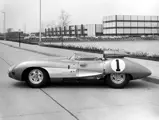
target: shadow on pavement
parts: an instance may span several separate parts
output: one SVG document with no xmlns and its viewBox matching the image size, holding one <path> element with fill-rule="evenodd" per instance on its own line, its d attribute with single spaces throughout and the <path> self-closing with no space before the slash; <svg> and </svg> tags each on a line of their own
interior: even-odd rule
<svg viewBox="0 0 159 120">
<path fill-rule="evenodd" d="M 131 80 L 133 81 L 128 82 L 130 83 L 124 88 L 127 89 L 140 88 L 151 88 L 151 85 L 146 82 L 147 81 L 139 80 Z"/>
<path fill-rule="evenodd" d="M 26 82 L 17 81 L 13 83 L 14 88 L 15 87 L 22 88 L 29 88 L 29 87 L 26 83 Z"/>
<path fill-rule="evenodd" d="M 105 85 L 103 81 L 89 81 L 85 82 L 62 82 L 58 83 L 50 82 L 52 83 L 47 86 L 43 88 L 93 88 L 106 89 L 104 88 L 115 89 L 113 88 L 108 87 L 110 86 Z M 130 81 L 128 85 L 126 85 L 124 89 L 131 89 L 142 88 L 140 89 L 145 88 L 150 88 L 153 86 L 151 85 L 147 82 L 142 80 L 136 80 L 134 81 Z M 17 82 L 13 83 L 13 86 L 20 88 L 31 88 L 24 82 Z"/>
<path fill-rule="evenodd" d="M 63 82 L 61 83 L 52 83 L 47 87 L 49 88 L 53 87 L 60 88 L 107 88 L 109 87 L 103 84 L 105 83 L 101 82 Z"/>
</svg>

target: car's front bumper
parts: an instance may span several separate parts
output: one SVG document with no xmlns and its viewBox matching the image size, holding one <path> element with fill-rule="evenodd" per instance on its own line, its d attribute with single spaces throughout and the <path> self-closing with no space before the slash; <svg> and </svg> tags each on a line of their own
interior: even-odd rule
<svg viewBox="0 0 159 120">
<path fill-rule="evenodd" d="M 8 70 L 8 76 L 14 79 L 15 79 L 15 74 L 14 69 L 15 65 L 11 66 Z"/>
</svg>

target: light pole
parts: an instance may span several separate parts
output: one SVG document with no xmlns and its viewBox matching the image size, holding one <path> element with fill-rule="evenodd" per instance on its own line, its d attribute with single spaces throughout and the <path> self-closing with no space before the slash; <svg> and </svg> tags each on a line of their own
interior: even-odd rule
<svg viewBox="0 0 159 120">
<path fill-rule="evenodd" d="M 21 30 L 19 28 L 19 46 L 20 48 L 20 44 L 21 40 L 20 42 L 21 36 Z"/>
<path fill-rule="evenodd" d="M 4 24 L 3 22 L 4 28 L 3 26 L 4 31 L 3 29 L 4 35 L 4 40 L 6 40 L 6 35 L 5 34 L 6 28 L 5 27 L 6 17 L 5 12 L 2 12 L 4 16 L 4 22 L 3 20 Z"/>
<path fill-rule="evenodd" d="M 40 1 L 40 10 L 39 14 L 40 12 L 39 16 L 40 20 L 38 21 L 40 22 L 39 29 L 40 29 L 39 32 L 39 43 L 41 43 L 41 0 Z"/>
</svg>

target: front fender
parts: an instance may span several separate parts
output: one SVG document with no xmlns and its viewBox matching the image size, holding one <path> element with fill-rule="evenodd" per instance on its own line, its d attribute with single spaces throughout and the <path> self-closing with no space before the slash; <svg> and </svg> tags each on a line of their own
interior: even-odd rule
<svg viewBox="0 0 159 120">
<path fill-rule="evenodd" d="M 150 75 L 151 75 L 151 71 L 145 67 L 137 63 L 136 63 L 124 58 L 116 58 L 114 59 L 110 59 L 106 61 L 105 61 L 104 65 L 104 69 L 105 73 L 104 71 L 105 74 L 116 73 L 122 73 L 129 74 L 134 78 L 132 79 L 137 79 L 146 77 Z M 119 60 L 117 63 L 116 60 Z"/>
</svg>

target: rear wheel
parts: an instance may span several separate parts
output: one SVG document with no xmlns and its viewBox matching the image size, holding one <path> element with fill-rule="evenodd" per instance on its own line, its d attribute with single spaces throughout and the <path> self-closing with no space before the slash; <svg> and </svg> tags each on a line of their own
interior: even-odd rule
<svg viewBox="0 0 159 120">
<path fill-rule="evenodd" d="M 121 73 L 112 73 L 108 75 L 107 75 L 105 79 L 105 83 L 107 83 L 110 87 L 117 88 L 122 88 L 126 86 L 124 85 L 127 85 L 129 81 L 129 75 L 128 75 Z"/>
<path fill-rule="evenodd" d="M 31 70 L 28 72 L 26 83 L 27 82 L 29 86 L 35 88 L 39 88 L 45 86 L 49 80 L 49 79 L 48 75 L 46 71 L 39 68 L 35 68 Z"/>
</svg>

